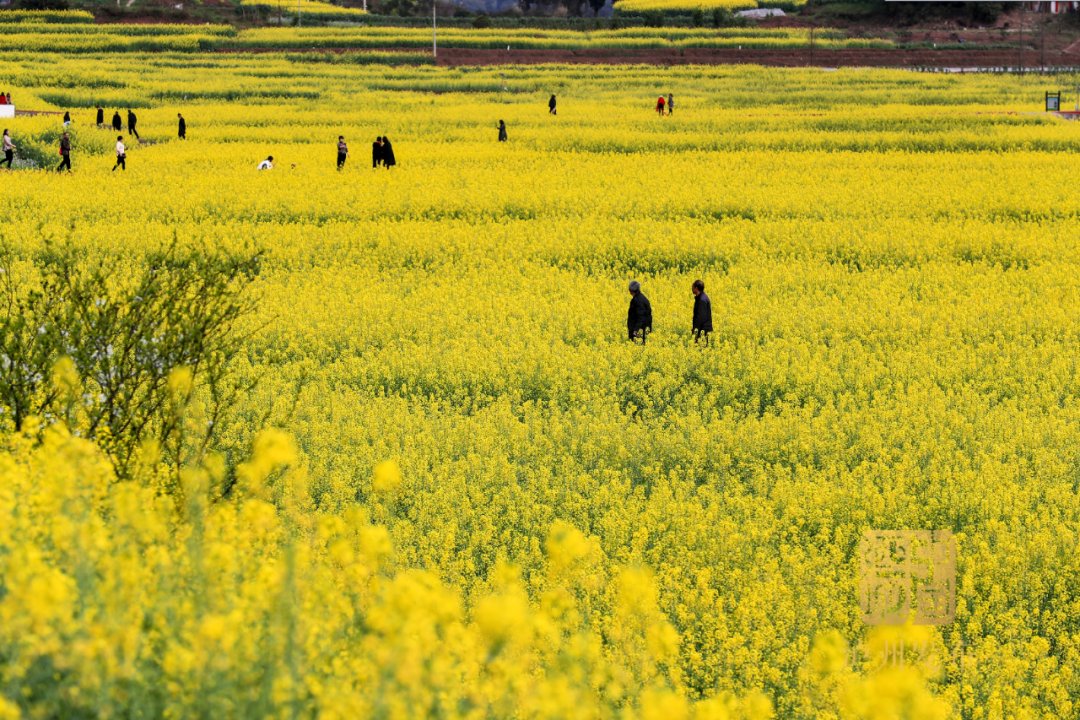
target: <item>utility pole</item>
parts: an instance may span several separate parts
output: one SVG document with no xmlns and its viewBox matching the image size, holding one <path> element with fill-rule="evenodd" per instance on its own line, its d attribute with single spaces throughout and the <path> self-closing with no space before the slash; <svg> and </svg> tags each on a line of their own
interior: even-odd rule
<svg viewBox="0 0 1080 720">
<path fill-rule="evenodd" d="M 437 35 L 436 6 L 437 8 L 436 0 L 432 0 L 433 35 L 433 58 L 437 58 Z"/>
</svg>

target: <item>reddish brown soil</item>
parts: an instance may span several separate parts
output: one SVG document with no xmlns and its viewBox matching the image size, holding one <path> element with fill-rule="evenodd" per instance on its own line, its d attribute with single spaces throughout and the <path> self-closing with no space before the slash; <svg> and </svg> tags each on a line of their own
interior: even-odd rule
<svg viewBox="0 0 1080 720">
<path fill-rule="evenodd" d="M 778 66 L 813 66 L 832 67 L 855 66 L 895 67 L 956 67 L 960 68 L 1015 67 L 1020 60 L 1020 53 L 1014 49 L 917 50 L 871 49 L 816 50 L 812 53 L 807 49 L 718 49 L 578 50 L 491 50 L 440 48 L 436 64 L 450 66 L 556 63 L 589 64 L 642 64 L 665 65 L 698 64 L 752 64 Z M 1047 50 L 1044 63 L 1048 66 L 1080 66 L 1080 55 Z M 1023 67 L 1040 67 L 1040 51 L 1028 49 L 1023 54 Z"/>
</svg>

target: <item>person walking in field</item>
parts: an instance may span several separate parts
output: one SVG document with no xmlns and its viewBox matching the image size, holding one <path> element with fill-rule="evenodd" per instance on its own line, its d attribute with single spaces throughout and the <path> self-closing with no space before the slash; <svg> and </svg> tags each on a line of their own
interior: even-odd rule
<svg viewBox="0 0 1080 720">
<path fill-rule="evenodd" d="M 58 173 L 66 169 L 69 173 L 71 170 L 71 164 L 70 157 L 71 145 L 69 136 L 67 132 L 64 132 L 60 138 L 59 152 L 62 159 L 60 164 L 57 168 Z"/>
<path fill-rule="evenodd" d="M 273 156 L 268 156 L 268 158 L 260 162 L 257 169 L 260 171 L 273 169 Z"/>
<path fill-rule="evenodd" d="M 396 165 L 396 159 L 392 145 L 388 137 L 384 136 L 382 138 L 382 154 L 383 166 L 388 169 Z"/>
<path fill-rule="evenodd" d="M 703 281 L 699 279 L 692 282 L 692 293 L 694 297 L 692 328 L 695 345 L 703 340 L 703 345 L 708 345 L 709 333 L 713 331 L 711 301 L 704 291 L 705 287 Z"/>
<path fill-rule="evenodd" d="M 631 281 L 629 285 L 629 291 L 631 295 L 631 300 L 629 304 L 627 324 L 629 340 L 634 341 L 640 340 L 640 344 L 645 344 L 646 338 L 652 329 L 652 312 L 651 305 L 645 295 L 641 292 L 640 285 L 637 281 Z"/>
<path fill-rule="evenodd" d="M 8 129 L 3 129 L 2 148 L 4 155 L 4 160 L 0 161 L 0 166 L 6 162 L 8 169 L 11 169 L 15 151 L 17 148 L 13 143 Z"/>
<path fill-rule="evenodd" d="M 125 171 L 126 171 L 126 148 L 123 140 L 123 136 L 118 136 L 115 148 L 116 150 L 116 162 L 111 171 L 115 171 L 118 167 Z"/>
<path fill-rule="evenodd" d="M 550 97 L 548 105 L 549 109 L 549 114 L 553 115 L 557 115 L 556 108 L 557 103 L 556 101 L 556 97 L 553 93 Z"/>
<path fill-rule="evenodd" d="M 104 126 L 104 111 L 103 107 L 99 106 L 96 109 L 96 125 L 99 129 Z"/>
<path fill-rule="evenodd" d="M 661 95 L 658 99 L 656 105 L 656 110 L 659 116 L 664 116 L 665 112 L 665 98 Z"/>
<path fill-rule="evenodd" d="M 186 122 L 184 118 L 181 113 L 178 113 L 178 137 L 181 141 L 186 139 Z"/>
<path fill-rule="evenodd" d="M 673 110 L 674 102 L 672 93 L 669 93 L 667 99 L 667 112 L 669 116 L 673 114 Z"/>
<path fill-rule="evenodd" d="M 498 127 L 498 142 L 507 142 L 507 132 L 505 122 L 500 119 Z"/>
<path fill-rule="evenodd" d="M 380 135 L 372 144 L 372 158 L 373 168 L 377 168 L 383 163 L 383 139 Z"/>
<path fill-rule="evenodd" d="M 115 131 L 119 132 L 122 128 L 122 122 L 121 117 L 118 111 L 115 111 L 112 120 L 112 126 Z"/>
<path fill-rule="evenodd" d="M 342 170 L 346 160 L 348 152 L 348 148 L 343 136 L 339 136 L 337 146 L 337 170 Z"/>
<path fill-rule="evenodd" d="M 0 160 L 0 166 L 8 162 L 8 169 L 11 169 L 11 164 L 14 159 L 15 161 L 15 152 L 16 148 L 14 142 L 11 141 L 11 135 L 5 126 L 3 133 L 3 160 Z"/>
<path fill-rule="evenodd" d="M 66 129 L 70 126 L 71 122 L 70 112 L 65 111 L 63 118 L 63 124 Z"/>
<path fill-rule="evenodd" d="M 128 130 L 130 134 L 134 135 L 137 140 L 141 140 L 136 128 L 137 122 L 137 118 L 134 112 L 129 108 L 127 112 L 127 120 Z"/>
</svg>

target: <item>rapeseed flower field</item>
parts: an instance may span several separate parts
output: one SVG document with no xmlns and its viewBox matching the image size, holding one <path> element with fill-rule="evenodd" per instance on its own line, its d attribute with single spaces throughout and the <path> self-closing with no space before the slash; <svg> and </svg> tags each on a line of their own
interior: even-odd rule
<svg viewBox="0 0 1080 720">
<path fill-rule="evenodd" d="M 544 66 L 461 69 L 345 62 L 315 64 L 281 53 L 4 53 L 5 82 L 20 109 L 71 112 L 72 173 L 55 173 L 61 115 L 20 116 L 5 121 L 19 150 L 15 171 L 0 170 L 0 241 L 19 258 L 65 243 L 111 262 L 119 285 L 150 251 L 172 242 L 265 251 L 238 371 L 252 383 L 210 454 L 169 486 L 151 448 L 134 472 L 120 480 L 105 452 L 54 417 L 33 418 L 18 431 L 0 414 L 0 717 L 641 718 L 1065 718 L 1078 714 L 1080 646 L 1080 401 L 1080 191 L 1075 178 L 1080 126 L 1039 113 L 1043 90 L 1075 78 L 922 75 L 898 71 Z M 857 601 L 858 540 L 867 529 L 949 529 L 957 540 L 956 620 L 940 626 L 866 627 Z M 111 172 L 116 132 L 94 126 L 96 105 L 137 111 L 143 143 L 129 141 L 127 172 Z M 655 329 L 644 347 L 624 339 L 628 281 L 637 279 L 653 304 Z M 712 299 L 715 331 L 707 348 L 691 342 L 691 282 L 700 277 Z M 200 395 L 179 367 L 168 386 L 196 419 Z M 393 140 L 398 166 L 373 170 L 369 149 L 377 135 Z M 876 663 L 883 645 L 900 641 L 919 651 L 911 663 Z M 75 394 L 84 380 L 58 364 L 53 383 Z M 670 117 L 652 111 L 658 93 L 675 95 Z M 339 134 L 350 148 L 344 169 L 334 168 Z M 177 112 L 187 119 L 187 140 L 177 139 Z"/>
<path fill-rule="evenodd" d="M 290 0 L 287 10 L 284 3 L 275 4 L 267 0 L 241 0 L 241 4 L 249 6 L 261 7 L 268 11 L 272 11 L 282 14 L 298 15 L 301 19 L 305 17 L 326 20 L 354 20 L 361 19 L 366 13 L 362 9 L 344 7 L 319 0 Z"/>
<path fill-rule="evenodd" d="M 774 3 L 765 2 L 760 4 L 757 0 L 617 0 L 616 9 L 625 12 L 672 11 L 697 11 L 722 9 L 732 11 L 750 9 L 760 7 L 775 7 Z M 806 0 L 802 2 L 793 2 L 792 5 L 803 5 Z"/>
<path fill-rule="evenodd" d="M 369 25 L 298 27 L 259 27 L 239 30 L 229 25 L 213 24 L 96 24 L 81 21 L 78 16 L 70 20 L 31 21 L 0 23 L 0 52 L 82 53 L 148 52 L 193 53 L 207 50 L 240 51 L 298 50 L 307 52 L 318 48 L 325 51 L 431 49 L 433 40 L 431 28 Z M 438 47 L 463 49 L 552 50 L 672 49 L 679 50 L 702 48 L 786 49 L 810 48 L 812 38 L 806 29 L 741 27 L 725 28 L 666 28 L 632 27 L 586 30 L 527 28 L 465 28 L 452 26 L 438 29 Z M 890 39 L 848 37 L 843 30 L 824 28 L 817 30 L 812 44 L 819 49 L 894 48 Z M 355 12 L 363 16 L 363 11 L 326 5 L 343 13 Z M 370 62 L 379 55 L 368 52 L 362 58 Z"/>
</svg>

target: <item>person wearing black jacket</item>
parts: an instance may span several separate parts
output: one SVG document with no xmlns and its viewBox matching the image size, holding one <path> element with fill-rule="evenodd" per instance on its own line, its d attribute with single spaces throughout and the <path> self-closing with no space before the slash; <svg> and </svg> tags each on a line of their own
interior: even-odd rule
<svg viewBox="0 0 1080 720">
<path fill-rule="evenodd" d="M 104 109 L 99 106 L 96 109 L 96 124 L 100 129 L 104 124 Z"/>
<path fill-rule="evenodd" d="M 178 113 L 178 138 L 182 140 L 186 138 L 186 122 L 181 113 Z"/>
<path fill-rule="evenodd" d="M 382 138 L 382 158 L 384 167 L 388 169 L 396 165 L 396 160 L 393 148 L 388 137 L 384 136 Z"/>
<path fill-rule="evenodd" d="M 548 106 L 549 108 L 549 114 L 553 115 L 557 115 L 556 108 L 557 103 L 556 101 L 556 97 L 553 93 L 549 100 Z"/>
<path fill-rule="evenodd" d="M 632 297 L 629 305 L 627 325 L 629 339 L 633 341 L 639 336 L 643 345 L 647 335 L 652 329 L 652 312 L 651 305 L 640 289 L 640 285 L 636 280 L 629 283 L 629 291 Z"/>
<path fill-rule="evenodd" d="M 141 140 L 136 128 L 137 118 L 133 111 L 129 108 L 127 112 L 127 118 L 128 130 L 137 140 Z"/>
<path fill-rule="evenodd" d="M 383 146 L 382 144 L 383 138 L 379 135 L 372 144 L 372 158 L 373 168 L 377 168 L 382 164 L 383 158 Z"/>
<path fill-rule="evenodd" d="M 122 130 L 122 122 L 121 117 L 118 111 L 115 111 L 112 120 L 112 125 L 114 130 L 118 132 Z"/>
<path fill-rule="evenodd" d="M 692 285 L 692 291 L 694 299 L 692 326 L 695 344 L 704 337 L 704 343 L 708 345 L 708 336 L 713 330 L 711 303 L 709 297 L 705 294 L 703 281 L 699 279 L 694 281 Z"/>
</svg>

